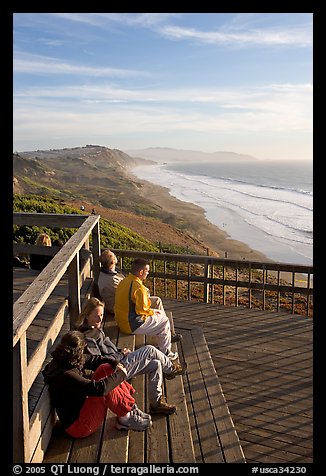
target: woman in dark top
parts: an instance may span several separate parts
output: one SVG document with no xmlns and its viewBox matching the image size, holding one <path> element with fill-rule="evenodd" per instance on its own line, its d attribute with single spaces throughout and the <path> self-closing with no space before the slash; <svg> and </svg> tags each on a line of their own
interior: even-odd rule
<svg viewBox="0 0 326 476">
<path fill-rule="evenodd" d="M 131 429 L 137 431 L 143 431 L 151 427 L 151 420 L 141 416 L 135 410 L 135 400 L 132 396 L 135 390 L 129 383 L 125 381 L 126 373 L 124 366 L 111 357 L 92 356 L 84 354 L 85 341 L 82 333 L 78 331 L 70 331 L 63 336 L 60 343 L 52 353 L 52 361 L 48 363 L 43 371 L 44 380 L 49 385 L 51 398 L 59 419 L 66 432 L 72 437 L 79 438 L 89 436 L 97 430 L 105 419 L 107 408 L 117 415 L 116 429 Z M 84 372 L 88 369 L 94 371 L 91 379 L 86 377 Z"/>
<path fill-rule="evenodd" d="M 78 328 L 84 335 L 86 344 L 85 349 L 85 353 L 95 356 L 96 355 L 109 356 L 115 359 L 124 365 L 127 373 L 127 379 L 131 379 L 137 375 L 146 374 L 148 377 L 148 396 L 150 404 L 150 413 L 156 413 L 171 414 L 176 412 L 176 406 L 167 402 L 165 397 L 163 397 L 163 374 L 167 380 L 175 378 L 176 376 L 185 374 L 187 366 L 186 364 L 172 363 L 170 359 L 158 349 L 152 345 L 145 345 L 132 352 L 129 348 L 120 349 L 116 347 L 109 337 L 105 335 L 102 326 L 102 322 L 104 310 L 104 303 L 95 297 L 92 297 L 85 301 L 77 322 L 81 324 Z"/>
</svg>

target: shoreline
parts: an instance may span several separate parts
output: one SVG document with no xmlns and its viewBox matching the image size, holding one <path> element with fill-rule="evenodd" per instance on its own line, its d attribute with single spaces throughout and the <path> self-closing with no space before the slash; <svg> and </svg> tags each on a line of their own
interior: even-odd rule
<svg viewBox="0 0 326 476">
<path fill-rule="evenodd" d="M 273 262 L 273 260 L 257 250 L 252 249 L 246 244 L 237 240 L 231 239 L 228 234 L 209 221 L 205 216 L 205 210 L 201 207 L 190 202 L 182 201 L 170 195 L 168 188 L 140 179 L 132 173 L 132 168 L 127 171 L 130 179 L 138 184 L 138 190 L 141 196 L 151 201 L 165 211 L 176 216 L 184 222 L 184 227 L 180 229 L 189 233 L 209 248 L 209 254 L 217 254 L 222 258 L 226 258 L 238 260 L 243 260 Z"/>
</svg>

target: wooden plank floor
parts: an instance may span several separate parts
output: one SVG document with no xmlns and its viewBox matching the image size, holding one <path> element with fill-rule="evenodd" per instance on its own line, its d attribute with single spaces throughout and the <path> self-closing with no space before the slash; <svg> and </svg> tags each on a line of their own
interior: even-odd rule
<svg viewBox="0 0 326 476">
<path fill-rule="evenodd" d="M 313 429 L 313 416 L 312 319 L 306 317 L 284 313 L 275 313 L 243 308 L 227 307 L 219 305 L 163 299 L 166 311 L 173 311 L 174 326 L 197 325 L 202 328 L 243 450 L 248 463 L 312 463 Z"/>
<path fill-rule="evenodd" d="M 183 377 L 193 442 L 195 451 L 196 463 L 246 463 L 245 458 L 217 374 L 201 327 L 192 325 L 179 324 L 175 329 L 182 334 L 183 338 L 179 345 L 179 355 L 188 365 L 187 373 Z"/>
</svg>

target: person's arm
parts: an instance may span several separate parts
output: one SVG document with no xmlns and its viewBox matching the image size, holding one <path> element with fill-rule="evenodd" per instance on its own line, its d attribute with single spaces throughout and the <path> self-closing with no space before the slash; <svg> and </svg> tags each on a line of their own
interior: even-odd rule
<svg viewBox="0 0 326 476">
<path fill-rule="evenodd" d="M 99 367 L 98 366 L 104 363 L 109 363 L 114 368 L 115 368 L 118 362 L 117 361 L 114 357 L 108 356 L 100 356 L 96 355 L 84 354 L 84 363 L 83 368 L 91 370 L 95 370 Z"/>
<path fill-rule="evenodd" d="M 105 345 L 103 349 L 101 346 L 99 346 L 94 338 L 85 337 L 86 346 L 84 350 L 85 354 L 95 357 L 101 357 L 99 364 L 96 360 L 85 363 L 85 368 L 90 368 L 87 366 L 92 366 L 91 370 L 95 370 L 92 368 L 101 364 L 102 363 L 109 363 L 114 369 L 119 360 L 118 356 L 114 355 L 114 353 L 111 354 L 110 349 L 107 349 Z"/>
<path fill-rule="evenodd" d="M 68 391 L 72 391 L 79 394 L 87 396 L 103 396 L 107 394 L 125 380 L 127 373 L 125 369 L 122 364 L 117 364 L 115 372 L 109 376 L 101 379 L 97 381 L 95 380 L 90 380 L 75 372 L 74 371 L 66 373 L 64 379 L 64 387 Z"/>
<path fill-rule="evenodd" d="M 138 288 L 135 292 L 135 312 L 139 315 L 153 315 L 154 312 L 151 308 L 151 302 L 149 298 L 145 287 L 141 288 Z"/>
<path fill-rule="evenodd" d="M 95 339 L 87 336 L 87 335 L 84 334 L 84 335 L 86 346 L 84 350 L 85 353 L 94 356 L 101 356 L 101 352 L 99 347 Z"/>
<path fill-rule="evenodd" d="M 104 395 L 108 394 L 108 393 L 124 381 L 127 375 L 127 371 L 123 365 L 124 364 L 118 363 L 115 368 L 115 372 L 105 379 L 107 380 L 105 388 Z"/>
<path fill-rule="evenodd" d="M 132 353 L 131 349 L 125 347 L 119 351 L 125 356 L 129 354 L 131 351 Z"/>
</svg>

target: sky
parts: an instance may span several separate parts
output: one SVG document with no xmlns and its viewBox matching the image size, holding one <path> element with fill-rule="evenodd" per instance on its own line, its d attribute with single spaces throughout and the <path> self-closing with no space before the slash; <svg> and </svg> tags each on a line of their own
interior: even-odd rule
<svg viewBox="0 0 326 476">
<path fill-rule="evenodd" d="M 260 159 L 313 160 L 313 13 L 13 13 L 13 150 L 17 152 L 44 149 L 100 145 L 125 151 L 153 147 L 165 147 L 208 152 L 227 151 L 252 155 Z"/>
</svg>

